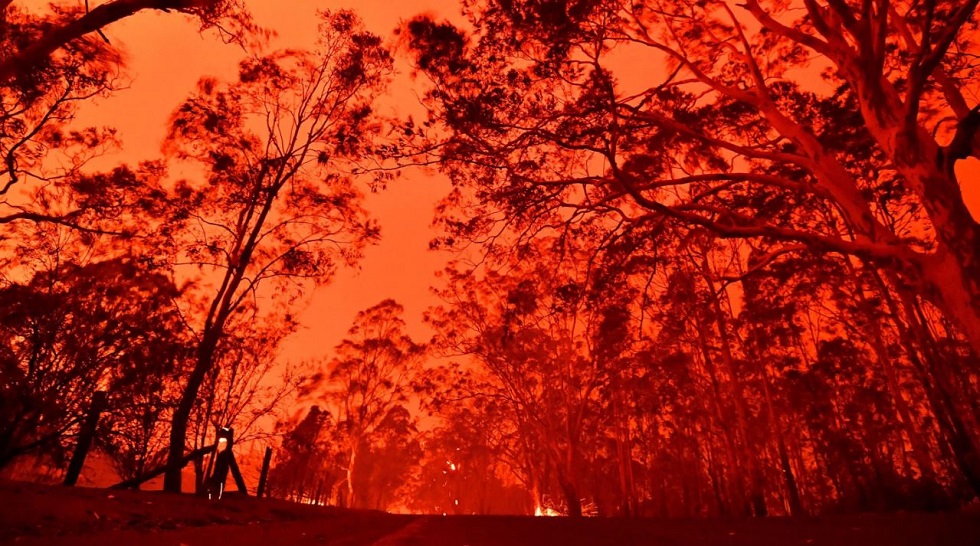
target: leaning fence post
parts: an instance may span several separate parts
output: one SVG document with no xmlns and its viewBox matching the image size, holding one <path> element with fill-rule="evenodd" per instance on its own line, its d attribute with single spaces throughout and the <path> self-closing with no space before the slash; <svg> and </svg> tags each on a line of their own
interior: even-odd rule
<svg viewBox="0 0 980 546">
<path fill-rule="evenodd" d="M 265 492 L 265 488 L 271 460 L 272 452 L 272 447 L 267 447 L 265 451 L 263 460 L 257 492 L 256 497 L 261 498 Z"/>
<path fill-rule="evenodd" d="M 218 441 L 214 459 L 214 468 L 208 480 L 208 495 L 210 499 L 215 494 L 219 500 L 224 490 L 224 485 L 230 470 L 240 493 L 247 495 L 247 489 L 233 452 L 234 438 L 234 431 L 229 427 L 221 427 L 218 432 Z"/>
<path fill-rule="evenodd" d="M 108 394 L 104 391 L 96 391 L 93 395 L 89 410 L 80 430 L 75 450 L 71 459 L 65 476 L 64 485 L 69 486 L 75 485 L 83 467 L 85 459 L 93 441 L 101 412 L 105 409 Z"/>
</svg>

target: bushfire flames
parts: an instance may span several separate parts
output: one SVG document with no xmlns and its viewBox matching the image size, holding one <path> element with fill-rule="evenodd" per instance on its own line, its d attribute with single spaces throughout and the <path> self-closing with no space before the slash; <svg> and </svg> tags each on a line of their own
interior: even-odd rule
<svg viewBox="0 0 980 546">
<path fill-rule="evenodd" d="M 534 516 L 538 517 L 545 516 L 562 516 L 563 514 L 551 508 L 547 507 L 542 508 L 541 506 L 535 506 Z"/>
</svg>

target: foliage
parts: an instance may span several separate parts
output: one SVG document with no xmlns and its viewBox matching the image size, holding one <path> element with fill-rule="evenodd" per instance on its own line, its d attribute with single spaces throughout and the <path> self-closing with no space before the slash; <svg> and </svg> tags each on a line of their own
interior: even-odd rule
<svg viewBox="0 0 980 546">
<path fill-rule="evenodd" d="M 182 329 L 172 302 L 178 291 L 164 274 L 145 268 L 137 261 L 121 258 L 82 265 L 66 263 L 54 270 L 39 272 L 26 284 L 11 283 L 2 289 L 3 375 L 3 442 L 0 463 L 37 449 L 60 456 L 89 404 L 92 392 L 101 389 L 110 393 L 108 412 L 113 415 L 139 411 L 141 404 L 161 404 L 159 388 L 174 377 L 183 356 Z M 150 421 L 159 418 L 151 412 Z"/>
<path fill-rule="evenodd" d="M 334 349 L 335 355 L 322 372 L 312 376 L 305 390 L 317 394 L 334 416 L 334 438 L 345 461 L 346 477 L 346 506 L 367 507 L 372 499 L 376 508 L 395 501 L 386 495 L 408 477 L 407 472 L 398 471 L 418 458 L 415 434 L 415 417 L 409 413 L 410 404 L 425 400 L 429 373 L 423 367 L 426 348 L 414 342 L 404 331 L 403 307 L 390 298 L 357 314 L 346 338 Z M 392 469 L 370 461 L 387 453 Z"/>
<path fill-rule="evenodd" d="M 965 207 L 953 169 L 954 160 L 973 153 L 976 111 L 965 107 L 964 93 L 974 82 L 966 54 L 951 45 L 962 42 L 976 22 L 975 1 L 947 9 L 943 3 L 833 2 L 825 8 L 811 1 L 799 12 L 784 2 L 748 2 L 738 9 L 725 2 L 486 2 L 469 3 L 472 34 L 421 16 L 407 24 L 406 40 L 416 56 L 416 67 L 432 82 L 426 95 L 430 117 L 414 135 L 431 161 L 439 162 L 458 188 L 447 200 L 441 220 L 448 233 L 445 242 L 491 241 L 505 224 L 526 239 L 546 230 L 560 232 L 569 224 L 597 224 L 615 234 L 643 225 L 701 225 L 726 238 L 744 238 L 775 256 L 806 250 L 864 257 L 899 276 L 955 320 L 975 351 L 980 353 L 980 300 L 975 287 L 977 224 Z M 647 60 L 656 68 L 635 77 L 616 63 L 616 54 Z M 959 124 L 949 145 L 937 141 L 948 115 Z M 806 81 L 802 75 L 824 68 L 821 81 Z"/>
</svg>

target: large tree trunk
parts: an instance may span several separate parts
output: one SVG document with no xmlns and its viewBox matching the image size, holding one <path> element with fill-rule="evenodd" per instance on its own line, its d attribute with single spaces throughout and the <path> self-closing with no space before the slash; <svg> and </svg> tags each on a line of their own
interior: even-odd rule
<svg viewBox="0 0 980 546">
<path fill-rule="evenodd" d="M 957 248 L 941 249 L 934 255 L 929 257 L 922 266 L 923 276 L 927 282 L 927 297 L 954 320 L 975 354 L 980 354 L 980 251 L 978 243 L 980 239 L 975 238 L 971 241 L 951 241 Z"/>
<path fill-rule="evenodd" d="M 891 160 L 894 166 L 905 179 L 909 187 L 919 198 L 935 230 L 938 245 L 933 253 L 913 259 L 904 273 L 913 282 L 924 282 L 924 295 L 954 319 L 976 354 L 980 354 L 980 226 L 972 216 L 963 199 L 961 190 L 950 161 L 955 161 L 956 157 L 948 157 L 949 150 L 941 148 L 930 134 L 913 120 L 910 125 L 903 115 L 908 107 L 890 82 L 881 77 L 874 77 L 858 59 L 834 59 L 855 87 L 862 115 L 871 134 Z M 954 140 L 974 137 L 976 127 L 961 125 Z"/>
<path fill-rule="evenodd" d="M 939 369 L 945 364 L 938 361 L 935 354 L 927 354 L 925 358 L 927 369 L 921 369 L 922 381 L 939 426 L 954 455 L 954 460 L 976 495 L 980 496 L 980 453 L 975 432 L 965 423 L 959 407 L 954 398 L 953 389 L 948 380 L 945 370 Z"/>
<path fill-rule="evenodd" d="M 911 362 L 917 371 L 941 434 L 952 452 L 955 463 L 975 493 L 980 495 L 980 453 L 959 413 L 959 409 L 953 398 L 940 355 L 933 351 L 931 335 L 918 319 L 917 304 L 907 290 L 899 290 L 899 294 L 908 325 L 897 322 L 905 331 L 903 336 Z M 886 293 L 886 300 L 893 309 L 893 313 L 897 313 L 897 303 Z M 914 339 L 922 351 L 922 359 L 911 343 Z"/>
<path fill-rule="evenodd" d="M 879 64 L 865 54 L 869 43 L 855 44 L 843 26 L 823 23 L 816 26 L 827 42 L 804 39 L 802 35 L 780 25 L 755 1 L 746 3 L 746 7 L 764 27 L 825 55 L 838 69 L 837 74 L 849 83 L 854 92 L 864 125 L 921 204 L 935 231 L 937 246 L 929 255 L 915 252 L 874 220 L 865 198 L 861 196 L 851 178 L 827 153 L 809 131 L 782 115 L 769 101 L 758 106 L 784 136 L 796 140 L 814 162 L 814 174 L 832 195 L 855 230 L 872 241 L 887 247 L 885 252 L 873 257 L 888 260 L 893 268 L 954 320 L 976 353 L 980 355 L 980 227 L 965 205 L 954 169 L 955 161 L 969 155 L 978 156 L 977 147 L 980 109 L 967 110 L 960 92 L 942 72 L 941 62 L 927 66 L 915 66 L 909 76 L 918 78 L 907 85 L 923 84 L 928 78 L 938 76 L 959 122 L 952 143 L 945 148 L 919 123 L 922 95 L 912 89 L 897 89 Z M 907 23 L 893 12 L 890 23 L 897 25 L 912 51 L 920 47 L 906 27 Z M 807 4 L 812 20 L 822 20 L 818 1 Z"/>
<path fill-rule="evenodd" d="M 181 469 L 180 462 L 184 455 L 189 417 L 193 409 L 200 388 L 212 364 L 220 333 L 213 331 L 205 332 L 194 367 L 189 377 L 177 406 L 172 417 L 167 460 L 168 469 L 165 474 L 163 487 L 165 491 L 177 493 L 181 492 Z"/>
</svg>

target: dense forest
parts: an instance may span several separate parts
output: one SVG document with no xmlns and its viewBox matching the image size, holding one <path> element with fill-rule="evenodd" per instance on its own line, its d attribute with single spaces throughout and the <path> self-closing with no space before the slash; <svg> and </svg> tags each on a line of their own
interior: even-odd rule
<svg viewBox="0 0 980 546">
<path fill-rule="evenodd" d="M 644 0 L 461 0 L 455 20 L 420 14 L 391 29 L 367 29 L 355 11 L 321 10 L 317 44 L 279 51 L 243 0 L 118 0 L 42 3 L 0 0 L 0 475 L 57 481 L 70 459 L 95 391 L 108 393 L 94 443 L 124 480 L 164 467 L 166 491 L 202 490 L 208 469 L 203 458 L 193 460 L 194 484 L 181 483 L 186 454 L 215 443 L 217 427 L 234 426 L 238 441 L 275 445 L 268 494 L 301 502 L 417 512 L 711 517 L 956 509 L 980 497 L 980 225 L 960 190 L 979 184 L 961 165 L 980 158 L 979 0 Z M 406 175 L 448 178 L 452 188 L 435 209 L 432 251 L 445 254 L 447 266 L 428 280 L 438 303 L 416 318 L 385 293 L 355 317 L 345 338 L 313 362 L 285 363 L 280 352 L 311 293 L 357 263 L 384 234 L 364 197 L 401 182 Z M 160 155 L 106 167 L 105 156 L 127 145 L 114 128 L 81 126 L 78 110 L 126 87 L 126 54 L 102 31 L 150 12 L 181 18 L 246 53 L 233 80 L 203 75 L 193 93 L 172 106 Z M 392 85 L 410 85 L 425 113 L 388 115 L 380 105 Z M 412 339 L 409 322 L 424 321 L 432 339 Z"/>
</svg>

